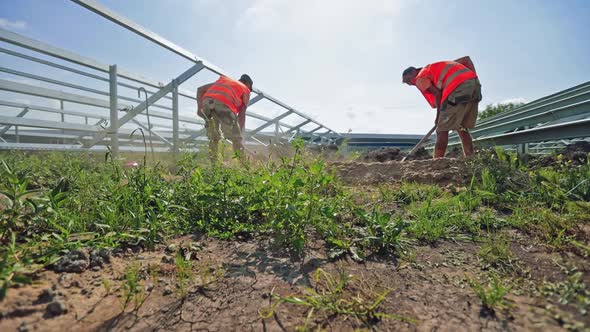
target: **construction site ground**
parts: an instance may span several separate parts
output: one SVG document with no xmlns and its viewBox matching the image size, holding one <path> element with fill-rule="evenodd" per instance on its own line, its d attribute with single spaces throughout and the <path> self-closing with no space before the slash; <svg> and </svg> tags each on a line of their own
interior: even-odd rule
<svg viewBox="0 0 590 332">
<path fill-rule="evenodd" d="M 483 244 L 476 240 L 442 240 L 434 244 L 412 243 L 405 252 L 394 255 L 373 255 L 361 261 L 350 255 L 332 258 L 323 240 L 312 237 L 303 260 L 293 258 L 263 233 L 227 241 L 196 234 L 172 238 L 150 250 L 140 247 L 120 248 L 108 254 L 108 262 L 101 267 L 85 268 L 78 272 L 56 272 L 47 268 L 36 275 L 33 284 L 12 287 L 0 308 L 0 331 L 285 331 L 306 330 L 348 331 L 359 330 L 396 331 L 541 331 L 589 330 L 590 318 L 572 298 L 569 302 L 542 295 L 545 285 L 563 285 L 576 271 L 578 286 L 590 285 L 590 264 L 587 257 L 575 250 L 555 250 L 532 235 L 515 229 L 501 230 L 510 240 L 509 248 L 519 268 L 505 277 L 511 284 L 506 307 L 492 311 L 485 308 L 469 283 L 470 279 L 485 276 L 489 271 L 478 256 Z M 471 181 L 472 174 L 465 172 L 468 159 L 447 158 L 438 160 L 429 159 L 400 162 L 334 161 L 329 164 L 345 184 L 371 204 L 373 195 L 384 187 L 394 191 L 404 182 L 436 184 L 446 191 L 459 191 Z M 387 294 L 378 306 L 381 316 L 373 317 L 367 322 L 349 315 L 311 309 L 294 301 L 279 301 L 279 297 L 303 298 L 312 289 L 321 294 L 322 284 L 318 269 L 332 276 L 345 274 L 350 278 L 349 286 L 339 295 L 344 299 L 369 297 L 373 294 Z M 141 277 L 142 296 L 139 303 L 124 304 L 124 275 L 130 264 L 136 264 Z M 173 257 L 187 247 L 192 248 L 194 278 L 183 291 Z M 590 229 L 588 224 L 581 226 L 582 237 L 590 239 Z M 394 211 L 405 207 L 392 203 L 383 207 Z"/>
</svg>

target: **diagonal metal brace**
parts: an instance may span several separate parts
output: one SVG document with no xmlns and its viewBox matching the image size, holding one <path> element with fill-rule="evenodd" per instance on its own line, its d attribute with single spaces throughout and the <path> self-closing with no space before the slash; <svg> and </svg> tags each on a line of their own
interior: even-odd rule
<svg viewBox="0 0 590 332">
<path fill-rule="evenodd" d="M 156 102 L 174 89 L 175 84 L 180 85 L 204 68 L 205 68 L 201 61 L 196 63 L 196 64 L 183 73 L 152 95 L 148 97 L 146 101 L 141 102 L 138 106 L 128 112 L 118 120 L 118 128 L 121 127 L 137 115 L 144 111 L 146 107 Z M 94 139 L 84 146 L 88 148 L 95 145 L 106 137 L 108 133 L 107 131 L 103 131 L 96 135 Z"/>
<path fill-rule="evenodd" d="M 25 116 L 27 112 L 28 114 L 29 109 L 25 107 L 21 112 L 20 111 L 16 117 L 24 117 L 24 114 Z M 11 127 L 11 125 L 7 125 L 1 130 L 0 131 L 0 136 L 4 135 Z"/>
<path fill-rule="evenodd" d="M 172 143 L 168 140 L 153 130 L 153 128 L 150 128 L 139 121 L 135 119 L 133 119 L 131 120 L 143 129 L 149 132 L 150 134 L 155 136 L 167 145 L 172 147 Z"/>
</svg>

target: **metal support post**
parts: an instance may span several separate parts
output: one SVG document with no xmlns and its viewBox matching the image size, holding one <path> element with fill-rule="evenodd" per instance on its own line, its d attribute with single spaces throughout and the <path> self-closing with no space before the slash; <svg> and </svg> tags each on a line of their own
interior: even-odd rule
<svg viewBox="0 0 590 332">
<path fill-rule="evenodd" d="M 178 155 L 179 149 L 179 105 L 178 101 L 179 97 L 178 92 L 178 83 L 176 79 L 173 80 L 172 101 L 172 125 L 173 135 L 172 139 L 173 143 L 173 158 L 176 163 Z"/>
<path fill-rule="evenodd" d="M 15 135 L 16 143 L 20 143 L 19 134 L 19 127 L 17 126 L 15 126 Z"/>
<path fill-rule="evenodd" d="M 517 153 L 520 154 L 525 154 L 529 153 L 529 144 L 527 143 L 521 143 L 516 146 Z M 524 130 L 529 129 L 529 126 L 525 126 L 524 129 Z"/>
<path fill-rule="evenodd" d="M 109 68 L 109 85 L 110 107 L 110 126 L 109 130 L 110 138 L 111 150 L 115 159 L 119 157 L 119 152 L 118 131 L 119 127 L 118 114 L 118 102 L 117 79 L 117 66 L 112 64 Z"/>
<path fill-rule="evenodd" d="M 59 100 L 60 104 L 60 110 L 63 112 L 60 114 L 61 118 L 61 122 L 64 123 L 65 121 L 65 114 L 63 113 L 64 109 L 64 102 L 63 100 Z M 65 134 L 65 130 L 62 129 L 61 132 L 62 136 L 63 135 Z M 62 143 L 65 144 L 65 138 L 62 138 Z"/>
</svg>

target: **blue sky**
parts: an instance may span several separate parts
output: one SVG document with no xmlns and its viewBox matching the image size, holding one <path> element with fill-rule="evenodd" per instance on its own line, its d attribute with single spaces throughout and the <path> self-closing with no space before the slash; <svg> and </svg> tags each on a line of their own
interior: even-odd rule
<svg viewBox="0 0 590 332">
<path fill-rule="evenodd" d="M 401 71 L 409 65 L 420 66 L 432 62 L 468 55 L 473 59 L 482 83 L 484 99 L 480 105 L 509 100 L 532 100 L 590 80 L 590 0 L 546 1 L 541 0 L 499 1 L 353 0 L 192 0 L 100 0 L 100 2 L 217 65 L 233 75 L 249 72 L 257 86 L 338 131 L 421 134 L 431 127 L 435 115 L 416 89 L 401 84 Z M 187 69 L 190 63 L 171 53 L 155 46 L 99 16 L 69 1 L 0 0 L 0 27 L 16 32 L 109 64 L 113 64 L 158 80 L 167 81 Z M 187 83 L 190 89 L 215 78 L 211 75 Z M 255 109 L 261 113 L 272 114 L 276 112 L 270 105 L 260 104 Z M 192 115 L 192 106 L 185 103 L 184 115 Z M 4 66 L 13 60 L 4 55 L 0 59 Z"/>
</svg>

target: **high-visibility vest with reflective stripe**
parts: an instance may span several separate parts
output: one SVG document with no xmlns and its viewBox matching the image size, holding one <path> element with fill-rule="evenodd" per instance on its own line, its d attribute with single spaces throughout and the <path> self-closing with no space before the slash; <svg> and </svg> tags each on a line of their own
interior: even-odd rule
<svg viewBox="0 0 590 332">
<path fill-rule="evenodd" d="M 238 114 L 240 109 L 243 105 L 243 96 L 250 93 L 248 87 L 241 82 L 222 76 L 207 90 L 203 97 L 204 98 L 211 98 L 219 101 L 226 105 L 234 114 Z"/>
<path fill-rule="evenodd" d="M 445 101 L 450 94 L 462 83 L 468 80 L 477 78 L 476 74 L 463 65 L 459 63 L 451 61 L 444 61 L 430 64 L 421 69 L 416 78 L 426 78 L 430 80 L 432 85 L 442 91 L 441 104 Z M 434 95 L 427 91 L 421 91 L 426 99 L 433 108 L 437 108 L 436 99 Z"/>
</svg>

